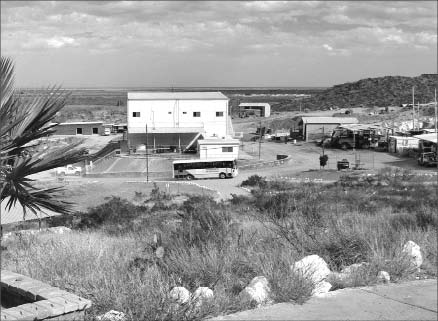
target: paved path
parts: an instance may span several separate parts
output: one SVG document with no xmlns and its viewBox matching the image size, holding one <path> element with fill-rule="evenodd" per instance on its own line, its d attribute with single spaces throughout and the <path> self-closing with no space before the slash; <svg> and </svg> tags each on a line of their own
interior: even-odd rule
<svg viewBox="0 0 438 321">
<path fill-rule="evenodd" d="M 226 316 L 217 317 L 211 320 L 337 320 L 437 320 L 437 280 L 409 281 L 401 284 L 381 285 L 370 287 L 344 289 L 328 293 L 323 297 L 314 297 L 302 305 L 296 305 L 289 303 L 283 303 L 253 310 L 245 311 Z"/>
</svg>

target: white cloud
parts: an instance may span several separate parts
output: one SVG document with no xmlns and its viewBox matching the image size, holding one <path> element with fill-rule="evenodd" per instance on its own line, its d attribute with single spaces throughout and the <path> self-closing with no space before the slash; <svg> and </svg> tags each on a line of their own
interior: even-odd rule
<svg viewBox="0 0 438 321">
<path fill-rule="evenodd" d="M 70 37 L 54 37 L 49 39 L 48 38 L 47 43 L 48 47 L 53 48 L 59 48 L 70 45 L 77 45 L 76 40 Z"/>
</svg>

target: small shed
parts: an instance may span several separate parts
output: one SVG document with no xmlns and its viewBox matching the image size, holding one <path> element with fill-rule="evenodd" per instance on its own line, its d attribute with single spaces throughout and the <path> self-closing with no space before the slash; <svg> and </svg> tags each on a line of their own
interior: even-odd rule
<svg viewBox="0 0 438 321">
<path fill-rule="evenodd" d="M 98 121 L 96 122 L 73 122 L 59 123 L 55 128 L 55 135 L 102 135 L 104 130 L 103 121 Z"/>
<path fill-rule="evenodd" d="M 410 151 L 417 150 L 418 150 L 419 146 L 419 139 L 415 137 L 409 136 L 389 136 L 388 147 L 388 151 L 391 153 L 396 153 L 401 155 L 406 154 Z"/>
<path fill-rule="evenodd" d="M 418 139 L 419 139 L 419 148 L 421 152 L 437 152 L 437 135 L 435 132 L 433 133 L 418 135 L 413 136 Z"/>
<path fill-rule="evenodd" d="M 261 117 L 269 117 L 271 112 L 271 108 L 269 103 L 240 103 L 239 106 L 239 112 L 252 111 L 256 111 L 260 116 Z"/>
<path fill-rule="evenodd" d="M 292 126 L 291 131 L 298 132 L 301 137 L 306 141 L 313 140 L 318 140 L 323 138 L 323 136 L 329 136 L 335 128 L 341 125 L 350 124 L 358 124 L 358 119 L 353 117 L 328 117 L 306 116 L 297 116 L 292 119 Z"/>
<path fill-rule="evenodd" d="M 239 140 L 235 139 L 203 139 L 198 141 L 198 148 L 200 159 L 204 160 L 209 159 L 219 159 L 234 160 L 238 158 L 239 144 Z"/>
</svg>

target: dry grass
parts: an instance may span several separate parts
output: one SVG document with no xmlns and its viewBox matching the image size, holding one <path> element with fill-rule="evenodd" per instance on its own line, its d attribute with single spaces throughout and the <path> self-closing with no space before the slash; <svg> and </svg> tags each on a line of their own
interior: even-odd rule
<svg viewBox="0 0 438 321">
<path fill-rule="evenodd" d="M 238 295 L 254 276 L 263 275 L 269 279 L 274 302 L 305 302 L 314 287 L 309 281 L 291 273 L 290 265 L 305 255 L 318 254 L 330 264 L 333 271 L 339 271 L 346 265 L 366 261 L 369 265 L 345 279 L 330 278 L 335 289 L 376 283 L 378 270 L 388 271 L 394 281 L 410 278 L 414 272 L 400 251 L 407 240 L 412 240 L 421 246 L 424 259 L 422 273 L 437 276 L 436 222 L 428 216 L 428 209 L 433 209 L 436 201 L 431 187 L 416 185 L 400 188 L 399 182 L 389 182 L 390 186 L 302 185 L 272 183 L 280 193 L 269 194 L 261 187 L 255 197 L 235 198 L 229 203 L 217 203 L 205 196 L 192 197 L 171 209 L 157 207 L 152 209 L 115 199 L 90 211 L 92 220 L 80 225 L 82 229 L 64 235 L 46 234 L 10 239 L 1 244 L 8 249 L 2 252 L 2 268 L 13 270 L 71 291 L 92 300 L 94 305 L 88 315 L 88 319 L 112 309 L 125 312 L 131 320 L 195 320 L 250 308 L 250 304 L 239 300 Z M 192 292 L 199 286 L 208 286 L 214 290 L 215 299 L 198 309 L 193 303 L 177 307 L 167 297 L 172 286 L 185 286 Z M 160 244 L 166 249 L 163 258 L 155 255 L 156 243 L 152 242 L 154 233 L 161 233 Z M 401 214 L 416 218 L 409 224 L 395 224 Z M 387 195 L 404 197 L 402 203 L 388 201 Z M 156 190 L 152 196 L 157 201 L 169 197 Z M 365 206 L 371 199 L 374 203 L 373 207 Z"/>
</svg>

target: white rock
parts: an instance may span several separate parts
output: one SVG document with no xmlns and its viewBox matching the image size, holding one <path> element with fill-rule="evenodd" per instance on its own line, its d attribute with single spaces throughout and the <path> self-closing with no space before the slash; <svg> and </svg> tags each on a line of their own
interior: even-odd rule
<svg viewBox="0 0 438 321">
<path fill-rule="evenodd" d="M 104 314 L 96 317 L 96 320 L 99 321 L 126 321 L 127 319 L 125 313 L 113 310 L 110 310 Z"/>
<path fill-rule="evenodd" d="M 66 233 L 71 232 L 71 229 L 67 227 L 61 226 L 57 226 L 59 227 L 54 227 L 48 228 L 48 231 L 56 234 L 62 234 Z"/>
<path fill-rule="evenodd" d="M 388 272 L 384 271 L 379 271 L 378 276 L 377 276 L 379 280 L 384 281 L 382 282 L 389 283 L 390 281 L 390 276 Z"/>
<path fill-rule="evenodd" d="M 326 279 L 326 278 L 331 272 L 327 264 L 322 258 L 317 255 L 311 255 L 306 257 L 296 262 L 291 266 L 291 270 L 296 273 L 301 273 L 305 277 L 311 279 L 315 285 Z"/>
<path fill-rule="evenodd" d="M 259 305 L 266 303 L 271 299 L 269 299 L 270 289 L 269 284 L 267 279 L 263 276 L 260 276 L 253 278 L 249 285 L 243 289 L 240 294 L 241 298 L 245 300 L 254 301 Z"/>
<path fill-rule="evenodd" d="M 191 295 L 189 290 L 188 290 L 184 287 L 174 287 L 170 292 L 169 294 L 171 298 L 175 301 L 180 304 L 184 304 L 188 302 L 189 302 L 190 298 Z"/>
<path fill-rule="evenodd" d="M 213 299 L 214 295 L 213 290 L 207 287 L 198 287 L 195 291 L 193 295 L 193 300 L 197 303 L 194 303 L 198 306 L 202 305 L 203 303 Z"/>
<path fill-rule="evenodd" d="M 325 281 L 324 281 L 317 283 L 315 287 L 312 292 L 312 295 L 317 296 L 319 296 L 328 293 L 332 287 L 332 286 L 329 282 Z"/>
<path fill-rule="evenodd" d="M 422 265 L 423 261 L 420 246 L 416 244 L 416 243 L 412 241 L 408 241 L 403 247 L 402 252 L 410 258 L 413 265 L 418 268 Z"/>
</svg>

